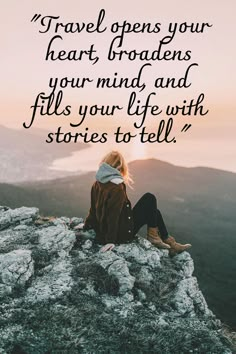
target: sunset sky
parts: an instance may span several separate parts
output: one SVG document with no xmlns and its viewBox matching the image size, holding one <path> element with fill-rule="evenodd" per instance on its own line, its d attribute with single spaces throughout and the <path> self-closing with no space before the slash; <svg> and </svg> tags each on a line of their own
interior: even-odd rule
<svg viewBox="0 0 236 354">
<path fill-rule="evenodd" d="M 135 157 L 153 157 L 188 166 L 202 165 L 236 171 L 235 163 L 236 147 L 235 131 L 236 126 L 235 113 L 236 109 L 235 90 L 236 77 L 235 62 L 236 53 L 235 38 L 235 16 L 236 8 L 235 1 L 231 0 L 216 2 L 212 0 L 192 2 L 186 0 L 174 1 L 156 1 L 152 0 L 144 2 L 130 1 L 91 1 L 69 0 L 65 2 L 60 0 L 46 1 L 13 0 L 1 4 L 1 95 L 0 124 L 11 128 L 22 129 L 23 122 L 29 122 L 33 111 L 29 109 L 39 92 L 51 93 L 48 85 L 50 77 L 73 77 L 78 78 L 89 77 L 95 81 L 98 76 L 103 77 L 113 76 L 116 71 L 118 76 L 134 78 L 145 61 L 114 60 L 109 62 L 106 58 L 110 43 L 116 34 L 110 32 L 110 25 L 117 21 L 121 23 L 125 20 L 130 23 L 161 23 L 161 33 L 143 34 L 125 34 L 123 49 L 140 51 L 146 49 L 157 51 L 160 39 L 168 35 L 168 23 L 208 23 L 214 25 L 200 34 L 192 33 L 177 33 L 171 43 L 165 46 L 165 50 L 192 50 L 191 59 L 187 61 L 150 61 L 152 67 L 146 67 L 143 72 L 143 80 L 147 84 L 141 95 L 137 89 L 96 89 L 93 82 L 83 89 L 75 88 L 64 88 L 64 103 L 72 106 L 72 114 L 68 117 L 43 116 L 37 115 L 33 127 L 46 129 L 45 139 L 49 131 L 54 132 L 59 125 L 66 131 L 82 131 L 87 127 L 92 131 L 107 131 L 112 135 L 118 125 L 125 130 L 135 130 L 132 124 L 140 118 L 127 116 L 125 108 L 115 117 L 86 117 L 80 129 L 70 128 L 69 122 L 78 122 L 79 118 L 77 112 L 79 105 L 118 105 L 126 107 L 131 92 L 135 90 L 141 100 L 145 100 L 149 92 L 155 92 L 156 96 L 152 98 L 152 103 L 164 107 L 169 104 L 174 105 L 198 97 L 202 91 L 205 95 L 204 107 L 210 111 L 206 116 L 175 117 L 177 144 L 158 144 L 145 147 L 137 141 L 133 141 L 132 148 L 140 151 Z M 66 34 L 62 31 L 58 33 L 62 36 L 63 41 L 54 41 L 53 50 L 88 50 L 91 44 L 95 45 L 100 60 L 94 65 L 86 59 L 81 61 L 45 61 L 45 55 L 49 41 L 55 34 L 53 30 L 47 33 L 41 33 L 40 19 L 36 22 L 30 22 L 35 14 L 61 17 L 55 21 L 65 23 L 72 22 L 83 23 L 96 22 L 100 9 L 105 9 L 106 13 L 101 27 L 108 27 L 104 33 L 82 33 Z M 193 63 L 197 63 L 199 67 L 193 67 L 189 74 L 189 82 L 193 83 L 188 89 L 158 88 L 152 87 L 156 77 L 182 77 L 188 66 Z M 148 116 L 144 124 L 150 132 L 155 131 L 160 118 Z M 185 133 L 179 133 L 185 123 L 191 123 L 192 127 Z M 95 144 L 97 151 L 106 149 L 100 144 Z M 131 147 L 127 145 L 121 149 L 129 151 Z M 111 143 L 106 146 L 120 148 Z"/>
</svg>

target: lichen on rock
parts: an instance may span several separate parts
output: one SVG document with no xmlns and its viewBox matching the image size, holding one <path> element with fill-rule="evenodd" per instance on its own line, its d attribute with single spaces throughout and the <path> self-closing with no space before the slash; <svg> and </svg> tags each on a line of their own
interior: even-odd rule
<svg viewBox="0 0 236 354">
<path fill-rule="evenodd" d="M 0 277 L 2 285 L 6 285 L 6 291 L 11 292 L 10 288 L 14 288 L 16 285 L 20 286 L 24 286 L 25 284 L 34 273 L 34 262 L 31 256 L 31 251 L 19 249 L 5 254 L 0 254 Z"/>
</svg>

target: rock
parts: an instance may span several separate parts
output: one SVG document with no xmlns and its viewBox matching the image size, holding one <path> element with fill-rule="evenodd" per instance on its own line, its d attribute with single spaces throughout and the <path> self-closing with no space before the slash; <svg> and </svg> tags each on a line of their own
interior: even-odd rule
<svg viewBox="0 0 236 354">
<path fill-rule="evenodd" d="M 142 290 L 138 289 L 137 290 L 138 297 L 141 302 L 146 300 L 146 296 L 144 292 Z"/>
<path fill-rule="evenodd" d="M 126 260 L 116 255 L 114 252 L 111 251 L 107 252 L 102 252 L 98 253 L 96 258 L 95 260 L 95 264 L 102 266 L 103 269 L 107 271 L 108 276 L 111 276 L 118 281 L 119 287 L 119 294 L 122 295 L 129 291 L 133 290 L 134 281 L 135 283 L 135 279 L 134 277 L 130 275 L 129 270 L 128 264 L 127 264 Z"/>
<path fill-rule="evenodd" d="M 178 269 L 182 272 L 185 277 L 191 277 L 193 273 L 194 269 L 194 266 L 193 261 L 189 253 L 187 252 L 183 252 L 173 257 L 173 260 Z"/>
<path fill-rule="evenodd" d="M 0 277 L 2 283 L 11 287 L 18 285 L 24 286 L 27 280 L 33 275 L 34 269 L 34 263 L 31 257 L 31 252 L 27 250 L 16 250 L 6 254 L 0 255 Z"/>
<path fill-rule="evenodd" d="M 0 212 L 3 212 L 9 210 L 10 208 L 6 206 L 0 206 Z"/>
<path fill-rule="evenodd" d="M 38 241 L 38 238 L 36 234 L 36 231 L 33 225 L 19 225 L 17 226 L 8 227 L 8 228 L 1 231 L 0 232 L 0 252 L 5 253 L 11 252 L 12 251 L 16 249 L 30 249 L 34 248 Z"/>
<path fill-rule="evenodd" d="M 145 238 L 141 237 L 138 235 L 137 234 L 135 239 L 137 243 L 138 244 L 144 249 L 148 250 L 148 249 L 152 248 L 152 245 L 150 241 L 149 241 Z"/>
<path fill-rule="evenodd" d="M 0 230 L 2 230 L 10 226 L 10 225 L 23 224 L 28 224 L 32 222 L 37 218 L 39 210 L 37 208 L 33 208 L 21 207 L 22 208 L 14 209 L 15 210 L 10 209 L 4 210 L 4 208 L 0 210 Z"/>
<path fill-rule="evenodd" d="M 136 278 L 138 282 L 146 286 L 147 287 L 151 285 L 149 284 L 153 281 L 153 277 L 151 273 L 150 273 L 148 268 L 146 267 L 142 267 L 137 275 L 137 277 Z"/>
<path fill-rule="evenodd" d="M 134 285 L 135 279 L 134 277 L 130 275 L 129 270 L 127 263 L 123 260 L 115 260 L 108 268 L 108 274 L 113 276 L 114 278 L 118 280 L 119 286 L 119 291 L 120 295 L 123 295 L 128 292 L 132 290 Z"/>
<path fill-rule="evenodd" d="M 98 252 L 95 257 L 95 262 L 101 266 L 103 267 L 101 268 L 107 269 L 113 262 L 122 259 L 112 251 L 107 251 L 109 252 Z"/>
<path fill-rule="evenodd" d="M 33 303 L 52 300 L 60 297 L 67 292 L 71 290 L 73 284 L 73 280 L 71 276 L 72 265 L 69 259 L 61 259 L 56 262 L 50 267 L 49 271 L 47 270 L 43 275 L 38 278 L 34 279 L 31 285 L 27 290 L 26 301 L 30 303 Z"/>
<path fill-rule="evenodd" d="M 173 298 L 173 304 L 177 311 L 179 315 L 184 315 L 187 313 L 195 312 L 194 311 L 194 306 L 193 301 L 190 297 L 188 293 L 188 285 L 189 283 L 186 284 L 185 280 L 184 280 L 179 283 L 174 297 Z"/>
<path fill-rule="evenodd" d="M 169 323 L 165 320 L 164 316 L 160 316 L 158 319 L 158 324 L 159 326 L 167 328 L 169 325 Z"/>
<path fill-rule="evenodd" d="M 173 299 L 173 303 L 179 314 L 183 315 L 187 313 L 191 313 L 195 315 L 200 313 L 204 316 L 212 316 L 212 312 L 208 308 L 205 300 L 200 290 L 199 290 L 196 278 L 191 278 L 189 277 L 184 279 L 179 282 Z"/>
<path fill-rule="evenodd" d="M 159 268 L 161 267 L 159 250 L 155 249 L 152 247 L 145 249 L 139 245 L 134 243 L 130 244 L 126 244 L 117 246 L 114 250 L 115 254 L 121 255 L 126 259 L 137 263 L 143 265 L 147 265 L 151 268 Z"/>
<path fill-rule="evenodd" d="M 190 353 L 232 354 L 231 345 L 224 334 L 221 323 L 210 310 L 198 286 L 197 279 L 192 276 L 194 268 L 193 261 L 188 251 L 170 258 L 167 250 L 159 250 L 147 240 L 137 235 L 133 243 L 116 246 L 112 251 L 100 252 L 101 245 L 94 243 L 94 230 L 74 232 L 73 227 L 81 222 L 81 218 L 62 218 L 38 217 L 38 208 L 20 208 L 13 210 L 6 207 L 0 207 L 0 307 L 1 319 L 0 353 L 101 353 Z"/>
<path fill-rule="evenodd" d="M 83 251 L 84 250 L 88 250 L 91 249 L 92 245 L 93 245 L 91 240 L 90 239 L 86 240 L 86 241 L 82 246 Z"/>
<path fill-rule="evenodd" d="M 21 224 L 17 226 L 14 228 L 14 231 L 18 231 L 27 230 L 27 225 L 23 225 Z"/>
<path fill-rule="evenodd" d="M 74 217 L 70 219 L 70 227 L 73 228 L 81 223 L 85 222 L 84 221 L 83 218 Z"/>
<path fill-rule="evenodd" d="M 127 314 L 127 313 L 132 311 L 135 303 L 132 303 L 134 299 L 133 295 L 129 293 L 125 293 L 124 295 L 116 298 L 102 295 L 101 300 L 105 306 L 109 309 L 112 309 L 118 313 L 119 315 L 124 312 Z"/>
<path fill-rule="evenodd" d="M 72 248 L 76 240 L 75 235 L 73 231 L 69 231 L 67 227 L 62 223 L 59 220 L 57 226 L 53 226 L 41 229 L 42 230 L 37 231 L 37 234 L 39 238 L 39 243 L 41 248 L 48 251 L 53 254 L 53 253 L 57 252 L 58 253 L 64 250 L 67 255 Z M 60 253 L 63 254 L 65 253 Z"/>
</svg>

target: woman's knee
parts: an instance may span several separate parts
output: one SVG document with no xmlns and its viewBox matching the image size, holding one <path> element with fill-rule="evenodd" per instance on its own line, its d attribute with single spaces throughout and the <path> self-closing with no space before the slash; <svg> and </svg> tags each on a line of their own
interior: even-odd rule
<svg viewBox="0 0 236 354">
<path fill-rule="evenodd" d="M 150 201 L 156 201 L 157 199 L 155 195 L 149 192 L 148 192 L 144 194 L 143 197 L 144 198 Z"/>
<path fill-rule="evenodd" d="M 154 194 L 148 192 L 143 195 L 144 202 L 148 209 L 150 206 L 155 209 L 157 206 L 157 200 Z"/>
</svg>

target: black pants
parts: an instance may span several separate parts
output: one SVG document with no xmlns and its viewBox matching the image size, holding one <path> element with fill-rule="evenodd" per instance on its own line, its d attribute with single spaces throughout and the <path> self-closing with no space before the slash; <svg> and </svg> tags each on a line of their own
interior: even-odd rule
<svg viewBox="0 0 236 354">
<path fill-rule="evenodd" d="M 156 198 L 153 194 L 149 193 L 145 193 L 138 201 L 135 205 L 132 210 L 133 211 L 134 229 L 134 235 L 137 233 L 142 226 L 147 224 L 148 227 L 157 227 L 160 233 L 162 240 L 166 239 L 168 236 L 168 232 L 165 225 L 163 218 L 160 211 L 157 207 L 157 202 Z"/>
</svg>

